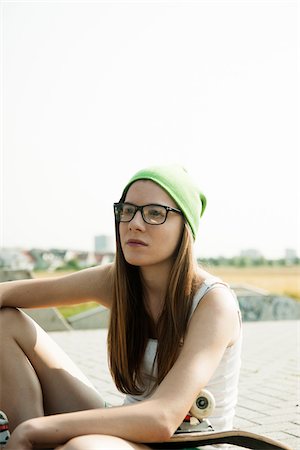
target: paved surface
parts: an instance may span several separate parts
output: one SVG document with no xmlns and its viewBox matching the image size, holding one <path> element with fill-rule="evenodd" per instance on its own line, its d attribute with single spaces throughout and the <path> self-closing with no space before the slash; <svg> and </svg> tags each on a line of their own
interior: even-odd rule
<svg viewBox="0 0 300 450">
<path fill-rule="evenodd" d="M 242 356 L 242 366 L 239 389 L 239 398 L 236 412 L 235 427 L 262 434 L 289 444 L 294 449 L 300 449 L 300 350 L 300 322 L 294 321 L 275 321 L 273 322 L 250 322 L 244 323 L 244 340 Z M 110 376 L 107 365 L 106 341 L 107 331 L 103 330 L 68 331 L 66 332 L 51 332 L 50 334 L 77 364 L 90 379 L 102 395 L 105 400 L 115 405 L 121 403 L 122 395 L 116 390 Z"/>
</svg>

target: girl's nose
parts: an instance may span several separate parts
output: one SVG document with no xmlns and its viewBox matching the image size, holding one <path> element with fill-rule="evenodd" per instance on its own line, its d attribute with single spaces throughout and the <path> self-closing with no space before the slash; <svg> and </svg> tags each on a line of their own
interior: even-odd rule
<svg viewBox="0 0 300 450">
<path fill-rule="evenodd" d="M 145 223 L 142 216 L 141 211 L 138 210 L 133 218 L 129 223 L 129 228 L 134 229 L 145 229 Z"/>
</svg>

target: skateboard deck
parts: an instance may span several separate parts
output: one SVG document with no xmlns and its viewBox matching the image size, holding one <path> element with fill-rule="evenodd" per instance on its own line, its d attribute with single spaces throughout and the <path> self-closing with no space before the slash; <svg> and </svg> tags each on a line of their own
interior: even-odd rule
<svg viewBox="0 0 300 450">
<path fill-rule="evenodd" d="M 241 430 L 221 431 L 223 432 L 210 431 L 186 432 L 174 434 L 168 441 L 157 443 L 150 443 L 151 448 L 164 449 L 176 449 L 200 447 L 201 448 L 207 445 L 222 444 L 228 444 L 255 450 L 294 450 L 285 444 L 284 444 L 264 436 Z"/>
</svg>

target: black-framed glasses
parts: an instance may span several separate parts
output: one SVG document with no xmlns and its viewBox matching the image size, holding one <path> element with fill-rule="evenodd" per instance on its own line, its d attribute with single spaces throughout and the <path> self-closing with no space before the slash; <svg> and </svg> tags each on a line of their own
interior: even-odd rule
<svg viewBox="0 0 300 450">
<path fill-rule="evenodd" d="M 157 204 L 151 204 L 143 205 L 139 206 L 131 203 L 126 202 L 124 203 L 114 203 L 114 211 L 117 222 L 130 222 L 134 217 L 137 211 L 140 211 L 143 219 L 147 224 L 156 225 L 163 224 L 166 220 L 169 212 L 174 212 L 183 215 L 181 211 L 178 209 L 163 205 Z"/>
</svg>

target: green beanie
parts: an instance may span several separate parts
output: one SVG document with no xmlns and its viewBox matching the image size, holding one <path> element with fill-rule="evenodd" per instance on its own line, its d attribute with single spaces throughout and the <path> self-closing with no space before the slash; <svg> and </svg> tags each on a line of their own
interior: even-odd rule
<svg viewBox="0 0 300 450">
<path fill-rule="evenodd" d="M 121 198 L 123 201 L 130 186 L 136 181 L 145 179 L 146 180 L 150 180 L 156 183 L 164 189 L 176 203 L 178 207 L 182 212 L 190 227 L 195 240 L 199 225 L 200 218 L 202 215 L 206 206 L 206 197 L 202 194 L 185 169 L 179 165 L 164 165 L 162 166 L 154 166 L 143 169 L 137 172 L 129 181 L 125 187 Z"/>
</svg>

